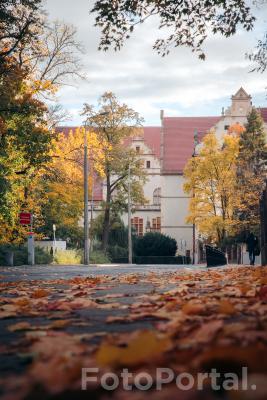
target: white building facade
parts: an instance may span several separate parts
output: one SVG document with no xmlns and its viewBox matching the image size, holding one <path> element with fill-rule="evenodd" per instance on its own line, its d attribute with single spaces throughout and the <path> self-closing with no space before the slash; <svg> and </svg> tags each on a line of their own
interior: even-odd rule
<svg viewBox="0 0 267 400">
<path fill-rule="evenodd" d="M 144 162 L 144 166 L 148 178 L 144 188 L 144 194 L 148 204 L 136 206 L 132 217 L 132 223 L 137 234 L 141 236 L 150 231 L 159 231 L 174 238 L 177 242 L 179 254 L 192 256 L 196 247 L 197 236 L 193 226 L 186 222 L 189 208 L 190 196 L 184 192 L 183 187 L 184 183 L 183 170 L 187 161 L 192 155 L 194 151 L 194 139 L 196 135 L 200 141 L 208 131 L 213 130 L 220 140 L 227 131 L 229 127 L 235 124 L 245 125 L 247 117 L 252 108 L 252 97 L 241 87 L 231 98 L 231 106 L 227 109 L 222 111 L 220 116 L 204 117 L 166 117 L 163 111 L 160 112 L 160 124 L 156 127 L 145 127 L 140 130 L 140 136 L 134 138 L 130 145 L 137 153 Z M 96 188 L 94 197 L 93 218 L 101 211 L 100 203 L 103 196 L 103 189 Z M 267 108 L 259 108 L 261 113 L 267 129 Z M 123 215 L 123 220 L 126 226 L 128 222 L 127 215 Z"/>
</svg>

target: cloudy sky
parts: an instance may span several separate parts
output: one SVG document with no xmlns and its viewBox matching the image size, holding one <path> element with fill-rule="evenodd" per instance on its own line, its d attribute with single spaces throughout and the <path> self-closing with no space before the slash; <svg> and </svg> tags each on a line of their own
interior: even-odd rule
<svg viewBox="0 0 267 400">
<path fill-rule="evenodd" d="M 106 91 L 113 91 L 121 101 L 126 103 L 140 113 L 145 119 L 145 125 L 159 125 L 159 115 L 160 109 L 164 109 L 167 116 L 181 116 L 220 115 L 222 107 L 227 107 L 230 103 L 230 96 L 243 86 L 248 93 L 252 95 L 254 105 L 267 107 L 267 74 L 250 73 L 251 65 L 245 58 L 245 53 L 250 51 L 263 36 L 267 20 L 267 3 L 256 13 L 259 17 L 255 30 L 249 33 L 241 31 L 233 38 L 228 39 L 217 36 L 211 36 L 205 46 L 207 61 L 201 61 L 187 49 L 181 48 L 173 50 L 169 56 L 162 58 L 151 48 L 159 33 L 156 29 L 156 21 L 149 21 L 138 28 L 132 37 L 120 52 L 98 52 L 99 30 L 93 26 L 94 20 L 89 11 L 95 1 L 91 0 L 46 0 L 46 6 L 51 20 L 59 19 L 74 25 L 77 29 L 77 39 L 83 44 L 85 51 L 82 60 L 88 81 L 77 81 L 74 87 L 64 87 L 58 94 L 58 100 L 69 112 L 70 118 L 66 125 L 76 125 L 82 123 L 81 111 L 84 103 L 96 104 L 99 97 Z"/>
</svg>

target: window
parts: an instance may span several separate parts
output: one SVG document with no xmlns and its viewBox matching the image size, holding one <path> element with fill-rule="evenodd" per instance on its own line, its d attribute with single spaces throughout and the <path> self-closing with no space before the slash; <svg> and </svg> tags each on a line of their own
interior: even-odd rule
<svg viewBox="0 0 267 400">
<path fill-rule="evenodd" d="M 143 223 L 143 218 L 135 217 L 131 219 L 131 223 L 133 228 L 134 228 L 137 235 L 138 236 L 143 236 L 144 232 Z"/>
<path fill-rule="evenodd" d="M 152 231 L 156 232 L 160 232 L 161 230 L 161 218 L 159 217 L 155 217 L 157 218 L 153 218 L 152 221 Z"/>
<path fill-rule="evenodd" d="M 139 154 L 140 152 L 140 146 L 136 146 L 136 153 Z"/>
<path fill-rule="evenodd" d="M 229 129 L 229 125 L 225 125 L 224 128 L 224 130 L 228 130 Z"/>
<path fill-rule="evenodd" d="M 160 205 L 161 203 L 161 190 L 160 188 L 156 188 L 153 193 L 153 204 L 156 205 Z"/>
<path fill-rule="evenodd" d="M 151 166 L 151 163 L 148 159 L 148 161 L 146 161 L 146 167 L 148 170 Z"/>
</svg>

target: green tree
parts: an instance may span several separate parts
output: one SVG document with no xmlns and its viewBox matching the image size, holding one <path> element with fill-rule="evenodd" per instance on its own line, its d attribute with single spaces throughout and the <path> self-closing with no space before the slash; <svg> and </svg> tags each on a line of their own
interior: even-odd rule
<svg viewBox="0 0 267 400">
<path fill-rule="evenodd" d="M 24 71 L 19 68 L 15 68 L 11 59 L 11 69 L 2 74 L 0 81 L 0 183 L 0 218 L 1 222 L 0 241 L 7 240 L 20 240 L 23 230 L 18 225 L 18 214 L 20 210 L 27 209 L 38 213 L 38 192 L 36 185 L 42 171 L 42 167 L 48 162 L 51 143 L 51 134 L 47 128 L 46 123 L 46 117 L 47 109 L 44 103 L 35 98 L 25 83 L 24 76 Z"/>
<path fill-rule="evenodd" d="M 80 47 L 74 38 L 75 32 L 74 28 L 58 23 L 50 26 L 41 7 L 41 0 L 3 0 L 0 5 L 0 241 L 21 241 L 25 239 L 26 228 L 20 227 L 18 223 L 18 213 L 23 209 L 34 213 L 37 220 L 41 223 L 41 209 L 45 200 L 43 184 L 47 177 L 47 167 L 51 159 L 52 140 L 55 135 L 51 127 L 51 115 L 45 101 L 48 96 L 55 93 L 59 86 L 64 83 L 64 78 L 79 74 L 79 63 L 74 53 Z"/>
<path fill-rule="evenodd" d="M 126 145 L 130 142 L 132 137 L 138 133 L 137 128 L 141 126 L 142 120 L 137 112 L 130 108 L 125 104 L 120 104 L 114 94 L 107 92 L 100 96 L 97 113 L 92 105 L 85 104 L 83 113 L 86 117 L 87 124 L 91 125 L 97 134 L 100 143 L 103 143 L 103 151 L 104 157 L 102 161 L 105 185 L 104 217 L 103 222 L 102 247 L 106 252 L 109 239 L 111 212 L 118 214 L 126 210 L 129 167 L 131 171 L 132 202 L 138 204 L 145 202 L 142 187 L 145 180 L 145 173 L 141 162 L 135 151 Z"/>
<path fill-rule="evenodd" d="M 236 211 L 240 222 L 240 231 L 249 230 L 253 230 L 259 234 L 260 219 L 259 202 L 263 188 L 265 183 L 266 175 L 267 151 L 266 146 L 266 133 L 264 129 L 264 124 L 260 114 L 254 107 L 248 116 L 244 131 L 240 134 L 240 142 L 239 155 L 237 161 L 238 175 L 237 173 L 238 183 L 238 190 L 240 201 L 239 207 Z"/>
</svg>

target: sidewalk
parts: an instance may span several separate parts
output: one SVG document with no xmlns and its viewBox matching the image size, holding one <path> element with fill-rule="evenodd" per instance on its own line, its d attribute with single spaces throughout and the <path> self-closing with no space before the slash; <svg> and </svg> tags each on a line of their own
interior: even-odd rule
<svg viewBox="0 0 267 400">
<path fill-rule="evenodd" d="M 110 396 L 115 400 L 142 400 L 150 393 L 155 400 L 186 399 L 218 399 L 218 393 L 211 390 L 209 381 L 200 393 L 195 387 L 183 392 L 172 383 L 164 385 L 163 390 L 158 391 L 152 386 L 149 392 L 140 390 L 124 391 L 121 385 L 111 393 L 104 390 L 99 383 L 89 384 L 86 391 L 81 391 L 82 368 L 99 368 L 99 375 L 108 371 L 119 374 L 126 367 L 134 374 L 145 372 L 151 374 L 153 385 L 157 384 L 156 367 L 171 368 L 177 373 L 186 371 L 194 376 L 199 372 L 215 368 L 219 371 L 236 372 L 240 378 L 243 366 L 247 368 L 249 379 L 265 396 L 260 398 L 255 390 L 246 392 L 246 397 L 236 391 L 236 396 L 220 393 L 226 398 L 267 399 L 267 269 L 263 267 L 234 267 L 207 269 L 182 268 L 169 270 L 163 273 L 160 265 L 158 270 L 133 266 L 139 271 L 124 273 L 126 267 L 111 267 L 108 275 L 106 266 L 94 268 L 89 277 L 87 269 L 74 276 L 72 267 L 66 267 L 45 276 L 45 267 L 20 270 L 19 281 L 15 276 L 18 272 L 17 268 L 1 269 L 0 330 L 1 355 L 0 360 L 1 379 L 0 384 L 7 399 L 45 399 L 92 398 L 105 400 Z"/>
</svg>

